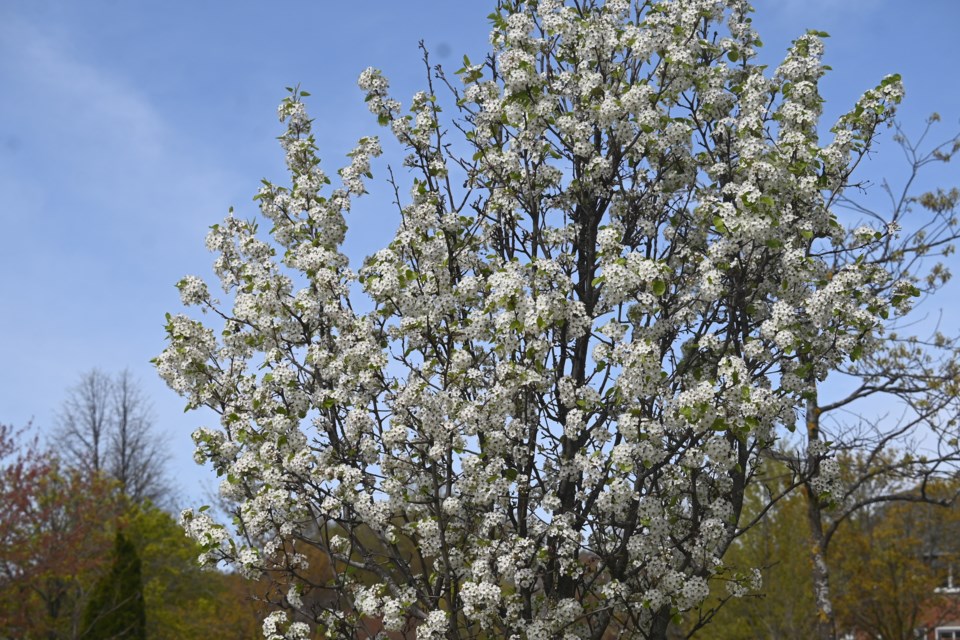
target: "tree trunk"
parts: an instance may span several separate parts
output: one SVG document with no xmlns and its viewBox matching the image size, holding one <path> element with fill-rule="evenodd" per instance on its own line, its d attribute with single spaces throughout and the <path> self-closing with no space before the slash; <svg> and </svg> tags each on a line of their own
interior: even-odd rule
<svg viewBox="0 0 960 640">
<path fill-rule="evenodd" d="M 812 480 L 819 475 L 820 454 L 816 450 L 811 451 L 811 445 L 819 441 L 819 411 L 816 394 L 807 400 L 806 413 L 808 440 L 807 468 L 809 476 L 805 484 L 805 491 L 807 499 L 807 511 L 810 534 L 810 546 L 812 579 L 817 616 L 816 627 L 818 640 L 836 640 L 835 616 L 831 596 L 828 566 L 826 560 L 826 542 L 823 530 L 822 509 L 821 500 L 813 486 Z"/>
<path fill-rule="evenodd" d="M 824 539 L 821 516 L 821 508 L 818 496 L 814 495 L 809 485 L 806 490 L 808 499 L 808 521 L 810 529 L 812 580 L 818 619 L 816 624 L 818 639 L 823 640 L 836 640 L 835 619 L 830 590 L 829 570 L 826 561 L 826 551 L 824 547 Z"/>
</svg>

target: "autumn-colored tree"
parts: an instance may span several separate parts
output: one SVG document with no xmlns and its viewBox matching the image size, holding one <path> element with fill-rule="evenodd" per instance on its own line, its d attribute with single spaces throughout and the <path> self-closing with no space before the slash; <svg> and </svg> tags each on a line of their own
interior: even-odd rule
<svg viewBox="0 0 960 640">
<path fill-rule="evenodd" d="M 219 620 L 219 629 L 222 633 L 223 640 L 249 639 L 261 640 L 262 636 L 262 621 L 270 610 L 264 594 L 270 586 L 266 580 L 252 583 L 241 575 L 234 573 L 217 573 L 223 588 L 218 600 L 211 603 L 211 616 Z M 218 636 L 207 636 L 214 639 Z"/>
<path fill-rule="evenodd" d="M 13 595 L 20 590 L 27 567 L 19 553 L 24 533 L 22 523 L 23 515 L 31 511 L 32 497 L 41 477 L 47 471 L 47 460 L 41 459 L 35 454 L 36 440 L 24 444 L 19 442 L 24 432 L 7 425 L 0 424 L 0 628 L 18 634 L 27 624 L 27 613 Z"/>
<path fill-rule="evenodd" d="M 960 604 L 955 595 L 944 591 L 950 569 L 960 558 L 960 509 L 943 507 L 925 502 L 898 502 L 863 514 L 838 534 L 835 553 L 831 554 L 831 564 L 837 576 L 837 620 L 841 632 L 856 632 L 887 640 L 914 640 L 918 628 L 936 626 L 948 619 L 960 619 Z M 942 484 L 929 491 L 934 494 L 953 494 L 957 488 Z"/>
<path fill-rule="evenodd" d="M 80 618 L 86 600 L 105 564 L 111 531 L 109 524 L 119 511 L 113 484 L 98 476 L 88 476 L 65 468 L 56 457 L 38 447 L 36 439 L 27 439 L 24 431 L 0 426 L 0 582 L 0 628 L 13 637 L 59 639 L 76 638 L 79 632 Z"/>
</svg>

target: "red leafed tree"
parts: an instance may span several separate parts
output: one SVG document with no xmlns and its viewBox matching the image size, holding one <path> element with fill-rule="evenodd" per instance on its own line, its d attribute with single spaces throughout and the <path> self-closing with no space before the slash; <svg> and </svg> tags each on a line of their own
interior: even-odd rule
<svg viewBox="0 0 960 640">
<path fill-rule="evenodd" d="M 12 637 L 74 638 L 85 601 L 104 564 L 103 548 L 112 532 L 112 522 L 120 510 L 111 483 L 96 476 L 89 477 L 63 467 L 55 456 L 39 448 L 36 438 L 28 438 L 26 430 L 0 425 L 0 628 Z"/>
</svg>

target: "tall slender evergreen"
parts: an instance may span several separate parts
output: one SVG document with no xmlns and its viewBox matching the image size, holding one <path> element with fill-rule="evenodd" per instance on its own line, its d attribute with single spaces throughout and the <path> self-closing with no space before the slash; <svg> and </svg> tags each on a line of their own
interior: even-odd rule
<svg viewBox="0 0 960 640">
<path fill-rule="evenodd" d="M 98 583 L 84 613 L 82 637 L 86 640 L 132 640 L 146 638 L 146 621 L 140 558 L 134 546 L 119 530 L 116 536 L 111 569 Z"/>
</svg>

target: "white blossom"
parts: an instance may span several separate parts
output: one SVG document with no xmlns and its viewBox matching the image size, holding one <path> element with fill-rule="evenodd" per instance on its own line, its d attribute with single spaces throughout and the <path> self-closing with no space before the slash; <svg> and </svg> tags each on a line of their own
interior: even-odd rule
<svg viewBox="0 0 960 640">
<path fill-rule="evenodd" d="M 184 510 L 180 520 L 209 563 L 224 561 L 251 579 L 269 575 L 283 584 L 275 603 L 291 612 L 270 614 L 263 627 L 266 638 L 307 638 L 313 631 L 350 638 L 376 618 L 387 631 L 415 630 L 420 638 L 462 637 L 587 638 L 603 628 L 640 638 L 672 614 L 698 608 L 721 577 L 736 596 L 751 586 L 752 567 L 735 574 L 722 561 L 741 522 L 744 487 L 781 429 L 792 428 L 812 383 L 874 348 L 888 313 L 908 310 L 917 287 L 860 257 L 896 227 L 844 229 L 825 196 L 841 194 L 852 164 L 900 99 L 899 79 L 887 77 L 836 124 L 831 142 L 819 143 L 823 41 L 815 33 L 800 35 L 772 73 L 755 63 L 757 40 L 742 0 L 588 1 L 503 4 L 494 16 L 490 58 L 479 64 L 465 60 L 455 106 L 430 90 L 416 93 L 404 109 L 381 71 L 368 67 L 358 79 L 369 110 L 408 154 L 395 177 L 399 216 L 392 242 L 360 262 L 343 253 L 353 201 L 366 193 L 383 149 L 377 137 L 362 136 L 338 172 L 322 171 L 314 134 L 300 91 L 279 106 L 289 187 L 265 183 L 255 195 L 264 224 L 230 215 L 206 236 L 226 303 L 213 299 L 204 280 L 190 275 L 178 283 L 182 302 L 208 312 L 204 322 L 183 314 L 167 316 L 168 346 L 156 360 L 159 374 L 194 408 L 206 406 L 220 414 L 220 426 L 195 431 L 196 459 L 211 464 L 235 513 L 235 531 L 202 510 Z M 829 451 L 810 451 L 821 458 L 814 490 L 835 499 L 843 490 Z"/>
</svg>

